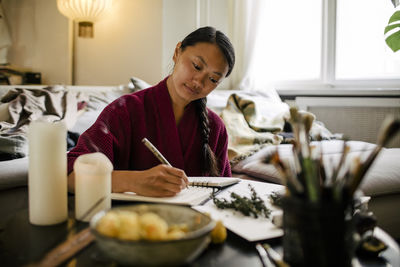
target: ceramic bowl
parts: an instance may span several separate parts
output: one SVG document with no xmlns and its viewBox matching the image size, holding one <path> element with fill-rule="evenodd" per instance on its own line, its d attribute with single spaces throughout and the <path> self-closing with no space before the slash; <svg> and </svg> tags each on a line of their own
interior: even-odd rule
<svg viewBox="0 0 400 267">
<path fill-rule="evenodd" d="M 166 221 L 168 225 L 179 224 L 186 224 L 189 231 L 183 238 L 174 240 L 157 241 L 139 240 L 138 241 L 126 240 L 105 236 L 96 230 L 96 226 L 101 218 L 108 212 L 102 211 L 98 213 L 91 219 L 90 224 L 91 230 L 95 237 L 98 247 L 106 256 L 122 265 L 151 266 L 179 265 L 186 264 L 192 261 L 207 247 L 211 240 L 210 233 L 215 226 L 215 222 L 207 216 L 189 207 L 176 205 L 162 204 L 146 204 L 144 205 L 133 205 L 114 208 L 111 210 L 127 210 L 134 211 L 138 213 L 149 212 L 153 212 L 157 214 Z"/>
</svg>

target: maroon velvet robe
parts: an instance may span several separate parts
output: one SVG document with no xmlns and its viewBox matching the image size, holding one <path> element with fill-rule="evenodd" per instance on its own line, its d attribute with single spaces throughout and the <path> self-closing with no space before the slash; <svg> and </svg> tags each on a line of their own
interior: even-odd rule
<svg viewBox="0 0 400 267">
<path fill-rule="evenodd" d="M 119 98 L 105 108 L 91 127 L 80 136 L 76 147 L 68 153 L 68 173 L 72 172 L 75 159 L 83 154 L 99 151 L 105 154 L 113 164 L 115 170 L 145 170 L 160 164 L 158 160 L 141 141 L 144 137 L 151 141 L 172 165 L 185 171 L 188 176 L 201 176 L 206 175 L 201 168 L 203 159 L 202 154 L 202 142 L 198 115 L 192 102 L 186 107 L 185 112 L 177 127 L 171 101 L 166 84 L 166 78 L 157 85 Z M 227 153 L 228 138 L 225 126 L 219 116 L 210 110 L 208 110 L 210 129 L 209 143 L 218 161 L 221 176 L 232 176 Z"/>
</svg>

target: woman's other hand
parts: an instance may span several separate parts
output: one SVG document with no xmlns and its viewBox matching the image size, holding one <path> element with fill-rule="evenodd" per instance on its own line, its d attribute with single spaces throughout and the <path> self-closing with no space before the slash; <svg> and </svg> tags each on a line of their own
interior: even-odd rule
<svg viewBox="0 0 400 267">
<path fill-rule="evenodd" d="M 112 184 L 113 192 L 134 192 L 140 195 L 156 197 L 167 197 L 175 195 L 188 186 L 188 180 L 184 171 L 164 164 L 160 164 L 150 169 L 142 171 L 114 171 L 113 173 Z"/>
</svg>

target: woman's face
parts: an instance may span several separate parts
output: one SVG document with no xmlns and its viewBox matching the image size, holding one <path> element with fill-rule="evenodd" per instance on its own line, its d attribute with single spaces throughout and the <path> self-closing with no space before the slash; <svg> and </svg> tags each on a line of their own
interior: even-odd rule
<svg viewBox="0 0 400 267">
<path fill-rule="evenodd" d="M 187 46 L 183 51 L 180 47 L 182 43 L 178 43 L 173 58 L 175 64 L 173 72 L 169 79 L 170 81 L 167 82 L 170 93 L 174 101 L 178 101 L 183 103 L 186 105 L 192 101 L 205 97 L 216 88 L 219 83 L 224 79 L 228 71 L 228 65 L 222 52 L 216 44 L 202 42 L 192 46 Z"/>
</svg>

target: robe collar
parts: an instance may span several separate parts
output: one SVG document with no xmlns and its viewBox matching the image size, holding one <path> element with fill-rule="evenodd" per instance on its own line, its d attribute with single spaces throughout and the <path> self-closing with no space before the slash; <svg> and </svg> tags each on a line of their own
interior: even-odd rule
<svg viewBox="0 0 400 267">
<path fill-rule="evenodd" d="M 159 83 L 158 89 L 155 93 L 155 97 L 157 105 L 158 114 L 161 119 L 161 131 L 162 129 L 160 144 L 161 148 L 159 148 L 171 165 L 177 168 L 184 169 L 184 159 L 178 129 L 173 111 L 172 102 L 167 86 L 167 81 L 169 76 Z"/>
</svg>

